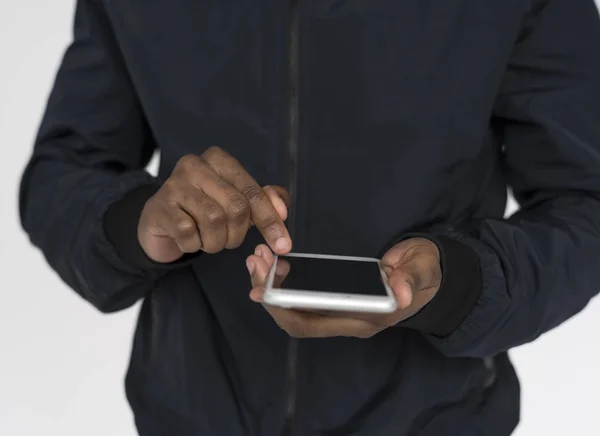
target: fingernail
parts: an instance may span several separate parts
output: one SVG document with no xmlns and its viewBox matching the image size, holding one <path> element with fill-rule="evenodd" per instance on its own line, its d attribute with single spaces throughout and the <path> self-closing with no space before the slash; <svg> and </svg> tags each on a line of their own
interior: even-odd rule
<svg viewBox="0 0 600 436">
<path fill-rule="evenodd" d="M 279 252 L 287 252 L 289 249 L 289 243 L 287 239 L 288 238 L 282 237 L 276 241 L 275 245 L 275 249 Z"/>
<path fill-rule="evenodd" d="M 382 269 L 387 276 L 389 276 L 391 274 L 392 270 L 392 268 L 388 266 L 383 266 Z"/>
<path fill-rule="evenodd" d="M 257 256 L 262 257 L 263 255 L 262 250 L 260 248 L 256 248 L 255 253 Z"/>
<path fill-rule="evenodd" d="M 255 266 L 253 262 L 251 260 L 247 260 L 246 262 L 247 268 L 251 276 L 254 272 Z"/>
</svg>

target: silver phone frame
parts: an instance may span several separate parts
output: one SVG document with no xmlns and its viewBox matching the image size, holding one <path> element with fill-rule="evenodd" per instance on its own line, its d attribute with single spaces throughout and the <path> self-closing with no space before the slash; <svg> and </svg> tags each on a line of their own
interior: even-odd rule
<svg viewBox="0 0 600 436">
<path fill-rule="evenodd" d="M 388 283 L 386 274 L 381 268 L 380 260 L 375 258 L 305 253 L 291 253 L 281 257 L 290 257 L 367 262 L 377 263 L 380 271 L 383 286 L 386 291 L 386 296 L 363 295 L 321 292 L 317 290 L 300 290 L 272 287 L 275 275 L 275 269 L 279 256 L 274 255 L 274 261 L 267 278 L 263 299 L 264 303 L 270 305 L 288 309 L 373 313 L 393 313 L 397 308 L 397 303 L 393 292 Z"/>
</svg>

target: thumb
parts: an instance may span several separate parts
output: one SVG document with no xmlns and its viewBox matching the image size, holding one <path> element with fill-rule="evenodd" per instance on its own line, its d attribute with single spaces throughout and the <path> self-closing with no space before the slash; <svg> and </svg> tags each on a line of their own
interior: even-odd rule
<svg viewBox="0 0 600 436">
<path fill-rule="evenodd" d="M 388 283 L 394 294 L 399 309 L 405 309 L 410 306 L 413 300 L 413 292 L 417 289 L 416 284 L 416 279 L 409 273 L 400 266 L 392 270 L 388 275 Z"/>
</svg>

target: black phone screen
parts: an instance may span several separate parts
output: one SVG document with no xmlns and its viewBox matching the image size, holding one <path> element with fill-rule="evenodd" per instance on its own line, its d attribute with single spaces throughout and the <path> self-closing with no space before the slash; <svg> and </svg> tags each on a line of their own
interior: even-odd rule
<svg viewBox="0 0 600 436">
<path fill-rule="evenodd" d="M 301 290 L 334 293 L 377 296 L 388 296 L 383 283 L 379 266 L 377 262 L 370 262 L 351 260 L 329 259 L 298 257 L 280 256 L 277 262 L 287 262 L 286 267 L 281 269 L 288 271 L 278 287 L 293 290 Z"/>
</svg>

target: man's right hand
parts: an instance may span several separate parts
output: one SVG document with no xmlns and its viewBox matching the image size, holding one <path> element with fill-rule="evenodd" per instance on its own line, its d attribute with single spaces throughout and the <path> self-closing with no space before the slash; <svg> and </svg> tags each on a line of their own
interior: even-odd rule
<svg viewBox="0 0 600 436">
<path fill-rule="evenodd" d="M 291 250 L 292 242 L 284 222 L 287 218 L 287 207 L 290 196 L 284 188 L 276 186 L 261 187 L 246 171 L 236 159 L 218 147 L 211 147 L 200 156 L 188 155 L 180 159 L 171 175 L 159 190 L 146 204 L 141 215 L 138 228 L 138 239 L 145 253 L 155 262 L 168 263 L 177 260 L 185 253 L 194 253 L 200 250 L 209 253 L 240 247 L 250 227 L 255 225 L 264 237 L 268 245 L 278 254 L 286 254 Z"/>
</svg>

